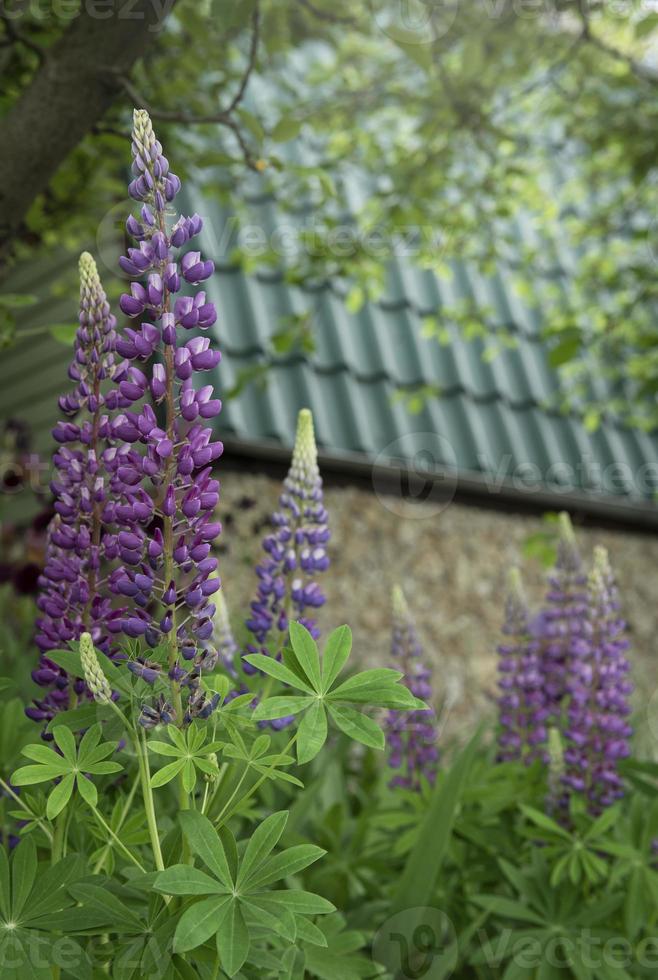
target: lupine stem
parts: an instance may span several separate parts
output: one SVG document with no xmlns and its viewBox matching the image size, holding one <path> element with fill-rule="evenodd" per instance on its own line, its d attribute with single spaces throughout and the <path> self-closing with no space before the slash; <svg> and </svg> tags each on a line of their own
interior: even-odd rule
<svg viewBox="0 0 658 980">
<path fill-rule="evenodd" d="M 248 765 L 240 779 L 237 785 L 216 819 L 215 823 L 218 829 L 232 814 L 231 807 L 249 771 Z M 268 775 L 277 768 L 276 762 L 271 765 L 266 770 L 240 800 L 239 803 L 241 804 L 250 799 L 268 777 Z M 280 754 L 278 758 L 287 755 L 289 750 L 297 739 L 298 732 L 296 731 L 292 736 L 286 746 Z"/>
<path fill-rule="evenodd" d="M 33 813 L 29 807 L 25 803 L 11 788 L 4 779 L 0 778 L 0 786 L 29 816 L 33 820 L 39 825 L 48 839 L 51 845 L 53 844 L 53 836 L 52 832 L 44 820 Z"/>
<path fill-rule="evenodd" d="M 139 780 L 135 780 L 126 799 L 116 831 L 120 831 L 130 810 L 137 788 L 139 784 Z M 112 846 L 110 842 L 104 848 L 93 870 L 94 875 L 100 873 L 106 859 L 110 852 Z"/>
<path fill-rule="evenodd" d="M 148 750 L 145 735 L 142 731 L 140 740 L 137 742 L 138 758 L 142 788 L 142 792 L 150 839 L 156 867 L 160 871 L 165 869 L 160 843 L 152 789 L 150 783 L 150 772 L 148 760 Z"/>
<path fill-rule="evenodd" d="M 119 848 L 128 858 L 135 865 L 145 874 L 146 870 L 139 860 L 134 856 L 118 837 L 96 808 L 92 806 L 91 809 L 95 817 L 101 826 L 110 836 Z"/>
</svg>

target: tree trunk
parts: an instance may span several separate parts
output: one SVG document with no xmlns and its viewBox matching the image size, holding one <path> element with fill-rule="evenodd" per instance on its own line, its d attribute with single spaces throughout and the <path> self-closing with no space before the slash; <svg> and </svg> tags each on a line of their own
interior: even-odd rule
<svg viewBox="0 0 658 980">
<path fill-rule="evenodd" d="M 110 106 L 122 88 L 121 76 L 126 76 L 136 61 L 156 37 L 173 5 L 173 0 L 110 0 L 84 0 L 78 13 L 56 43 L 46 51 L 45 60 L 0 126 L 0 258 L 7 253 L 35 197 L 45 190 L 60 165 Z"/>
</svg>

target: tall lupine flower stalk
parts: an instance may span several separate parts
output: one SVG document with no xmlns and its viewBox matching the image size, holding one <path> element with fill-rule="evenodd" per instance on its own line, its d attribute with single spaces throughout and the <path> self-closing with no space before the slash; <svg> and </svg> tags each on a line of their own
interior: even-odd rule
<svg viewBox="0 0 658 980">
<path fill-rule="evenodd" d="M 291 467 L 285 480 L 279 502 L 280 509 L 271 516 L 272 529 L 263 540 L 264 556 L 256 568 L 259 581 L 257 598 L 251 603 L 251 614 L 245 624 L 255 640 L 247 646 L 248 652 L 268 653 L 268 644 L 278 653 L 287 639 L 289 621 L 299 621 L 317 638 L 319 634 L 315 619 L 307 613 L 324 605 L 325 597 L 315 577 L 328 568 L 329 560 L 325 547 L 329 539 L 328 516 L 323 501 L 322 479 L 319 472 L 312 414 L 308 409 L 302 409 L 299 414 Z M 254 670 L 246 665 L 245 670 Z"/>
<path fill-rule="evenodd" d="M 109 379 L 120 381 L 126 368 L 115 360 L 116 326 L 92 256 L 85 252 L 79 257 L 80 297 L 79 324 L 74 343 L 74 358 L 69 368 L 69 377 L 75 384 L 73 391 L 59 398 L 59 406 L 66 419 L 58 422 L 52 433 L 59 446 L 54 456 L 55 473 L 51 485 L 55 500 L 55 515 L 49 527 L 45 567 L 40 580 L 36 642 L 42 653 L 39 666 L 32 675 L 37 684 L 49 688 L 48 694 L 26 710 L 34 720 L 47 721 L 58 711 L 87 693 L 83 679 L 69 678 L 47 655 L 49 650 L 65 647 L 87 630 L 100 650 L 110 654 L 110 632 L 119 614 L 98 591 L 106 563 L 117 555 L 115 538 L 104 533 L 104 527 L 113 517 L 113 506 L 108 488 L 108 460 L 114 452 L 108 412 L 119 407 L 126 401 L 118 388 L 106 390 Z"/>
<path fill-rule="evenodd" d="M 572 649 L 579 644 L 583 634 L 587 601 L 587 577 L 578 548 L 569 515 L 562 512 L 559 517 L 558 553 L 555 567 L 549 577 L 549 587 L 546 597 L 547 605 L 533 623 L 533 632 L 542 642 L 542 653 L 541 666 L 547 703 L 552 720 L 559 724 L 567 683 L 567 666 Z"/>
<path fill-rule="evenodd" d="M 201 290 L 179 295 L 184 285 L 195 286 L 212 276 L 214 265 L 194 251 L 177 254 L 203 228 L 200 216 L 178 217 L 172 206 L 181 182 L 171 171 L 146 110 L 135 110 L 132 138 L 133 178 L 129 188 L 130 196 L 141 204 L 139 219 L 131 214 L 125 227 L 136 243 L 119 261 L 123 271 L 137 280 L 120 300 L 122 312 L 141 323 L 134 329 L 126 329 L 117 342 L 117 349 L 130 363 L 119 392 L 136 407 L 114 418 L 113 435 L 124 442 L 113 459 L 114 489 L 121 502 L 116 506 L 118 556 L 121 563 L 110 579 L 113 592 L 130 599 L 132 609 L 121 618 L 120 627 L 127 637 L 143 638 L 149 648 L 166 648 L 166 666 L 172 685 L 173 709 L 166 701 L 146 708 L 141 722 L 149 728 L 155 712 L 159 720 L 204 718 L 212 707 L 199 686 L 200 671 L 213 668 L 217 655 L 205 646 L 212 634 L 215 608 L 210 598 L 220 587 L 216 560 L 210 550 L 222 527 L 214 518 L 220 486 L 212 474 L 212 465 L 224 448 L 204 423 L 217 415 L 222 407 L 209 385 L 194 389 L 193 374 L 214 369 L 221 358 L 206 336 L 187 333 L 207 330 L 216 321 L 216 310 Z M 130 669 L 150 683 L 160 674 L 160 664 L 146 659 L 133 662 Z M 183 687 L 191 692 L 183 717 Z M 150 394 L 160 417 L 145 399 Z M 150 379 L 144 369 L 151 365 Z"/>
<path fill-rule="evenodd" d="M 545 755 L 544 744 L 547 739 L 546 720 L 550 712 L 547 707 L 540 658 L 540 642 L 531 632 L 529 611 L 518 569 L 512 569 L 509 576 L 503 632 L 506 640 L 498 646 L 499 698 L 499 716 L 500 728 L 498 757 L 500 761 L 522 761 L 528 764 Z"/>
<path fill-rule="evenodd" d="M 618 593 L 605 548 L 595 549 L 593 568 L 588 581 L 588 604 L 583 635 L 569 657 L 567 682 L 568 696 L 564 784 L 570 794 L 584 794 L 590 813 L 597 814 L 623 796 L 623 784 L 618 769 L 618 760 L 629 756 L 629 739 L 633 731 L 628 721 L 630 710 L 628 698 L 633 688 L 629 678 L 629 663 L 625 655 L 629 646 L 625 621 L 620 617 Z"/>
<path fill-rule="evenodd" d="M 389 710 L 384 723 L 389 754 L 387 764 L 397 772 L 389 782 L 390 787 L 401 787 L 417 791 L 421 790 L 423 777 L 433 784 L 439 757 L 437 745 L 437 719 L 433 709 L 408 712 Z M 427 701 L 432 697 L 431 672 L 425 660 L 423 651 L 412 616 L 401 588 L 395 585 L 392 592 L 392 640 L 391 653 L 394 667 L 404 673 L 403 681 L 415 697 Z"/>
</svg>

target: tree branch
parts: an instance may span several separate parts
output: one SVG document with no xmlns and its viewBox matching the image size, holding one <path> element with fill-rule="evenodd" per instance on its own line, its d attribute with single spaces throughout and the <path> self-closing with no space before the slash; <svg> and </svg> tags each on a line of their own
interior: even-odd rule
<svg viewBox="0 0 658 980">
<path fill-rule="evenodd" d="M 253 153 L 245 139 L 238 121 L 233 115 L 245 96 L 250 78 L 256 66 L 260 39 L 260 2 L 256 0 L 251 20 L 252 30 L 247 63 L 236 92 L 226 107 L 214 113 L 193 114 L 180 110 L 160 110 L 149 105 L 127 77 L 119 76 L 119 81 L 135 105 L 146 108 L 154 121 L 173 122 L 188 126 L 194 125 L 215 124 L 228 128 L 234 135 L 239 146 L 245 163 L 249 168 L 257 172 L 262 171 L 262 165 Z"/>
<path fill-rule="evenodd" d="M 98 11 L 85 3 L 55 44 L 48 49 L 44 60 L 29 84 L 0 124 L 0 144 L 6 151 L 0 155 L 0 256 L 6 254 L 34 199 L 47 188 L 56 171 L 70 153 L 101 118 L 122 90 L 116 72 L 128 74 L 136 61 L 156 38 L 166 16 L 171 12 L 173 2 L 155 3 L 151 0 L 135 0 L 128 5 L 117 0 L 112 9 L 99 16 Z"/>
</svg>

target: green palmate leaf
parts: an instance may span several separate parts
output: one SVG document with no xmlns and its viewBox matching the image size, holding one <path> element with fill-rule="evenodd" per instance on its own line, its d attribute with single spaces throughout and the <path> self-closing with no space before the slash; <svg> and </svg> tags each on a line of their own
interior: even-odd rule
<svg viewBox="0 0 658 980">
<path fill-rule="evenodd" d="M 539 925 L 545 925 L 546 921 L 543 917 L 522 903 L 496 895 L 474 895 L 471 900 L 480 907 L 504 917 Z"/>
<path fill-rule="evenodd" d="M 71 765 L 75 765 L 77 752 L 76 747 L 75 738 L 73 734 L 67 727 L 59 725 L 53 728 L 53 733 L 54 741 L 60 749 L 64 757 Z"/>
<path fill-rule="evenodd" d="M 98 802 L 98 793 L 94 784 L 82 774 L 78 774 L 76 778 L 76 786 L 81 796 L 91 807 L 95 807 Z"/>
<path fill-rule="evenodd" d="M 338 728 L 351 738 L 373 748 L 383 750 L 385 746 L 385 737 L 383 732 L 374 720 L 354 709 L 329 703 L 328 708 L 330 716 Z"/>
<path fill-rule="evenodd" d="M 330 692 L 327 696 L 327 700 L 346 701 L 353 703 L 404 710 L 428 710 L 428 705 L 413 696 L 410 690 L 403 685 L 398 683 L 385 686 L 372 686 L 366 685 L 345 692 L 339 691 Z"/>
<path fill-rule="evenodd" d="M 217 932 L 221 914 L 232 901 L 230 895 L 223 895 L 204 899 L 190 906 L 182 915 L 177 925 L 174 940 L 174 951 L 181 953 L 194 949 L 204 943 Z"/>
<path fill-rule="evenodd" d="M 298 676 L 284 664 L 270 657 L 260 654 L 251 654 L 243 657 L 243 659 L 266 674 L 296 689 L 300 689 L 311 695 L 315 693 L 309 683 Z"/>
<path fill-rule="evenodd" d="M 296 889 L 288 889 L 276 891 L 270 891 L 263 894 L 271 902 L 276 902 L 286 907 L 295 913 L 306 915 L 328 914 L 335 911 L 335 906 L 325 898 L 310 892 Z"/>
<path fill-rule="evenodd" d="M 296 919 L 297 932 L 300 939 L 321 947 L 327 947 L 328 943 L 326 938 L 319 928 L 301 916 L 297 916 Z"/>
<path fill-rule="evenodd" d="M 307 629 L 297 622 L 291 622 L 289 628 L 291 645 L 297 660 L 314 690 L 319 694 L 322 690 L 322 684 L 320 660 L 317 644 Z"/>
<path fill-rule="evenodd" d="M 297 873 L 323 857 L 327 852 L 321 848 L 310 844 L 302 844 L 287 849 L 281 853 L 267 859 L 253 874 L 250 881 L 250 890 L 256 890 Z"/>
<path fill-rule="evenodd" d="M 253 833 L 246 848 L 238 874 L 236 885 L 238 890 L 248 885 L 250 877 L 254 869 L 258 868 L 269 855 L 279 841 L 285 828 L 288 817 L 288 811 L 280 811 L 269 816 L 259 825 Z"/>
<path fill-rule="evenodd" d="M 524 815 L 537 826 L 548 831 L 552 834 L 565 840 L 571 841 L 571 835 L 562 827 L 546 814 L 530 806 L 525 805 L 521 805 L 520 808 Z"/>
<path fill-rule="evenodd" d="M 368 687 L 378 689 L 393 686 L 405 676 L 399 671 L 388 668 L 376 668 L 363 671 L 349 678 L 331 692 L 333 697 L 341 697 L 346 694 Z"/>
<path fill-rule="evenodd" d="M 75 776 L 71 772 L 62 778 L 60 783 L 53 789 L 48 799 L 46 810 L 47 819 L 53 820 L 67 805 L 71 797 L 75 783 Z"/>
<path fill-rule="evenodd" d="M 330 633 L 325 644 L 322 661 L 322 679 L 324 692 L 329 691 L 348 659 L 351 651 L 352 643 L 352 634 L 349 626 L 343 625 Z"/>
<path fill-rule="evenodd" d="M 233 881 L 225 850 L 221 839 L 210 821 L 197 811 L 188 810 L 180 813 L 179 817 L 183 831 L 194 853 L 198 855 L 212 872 L 230 891 L 233 887 Z"/>
<path fill-rule="evenodd" d="M 269 928 L 275 935 L 280 934 L 290 942 L 295 942 L 297 935 L 297 928 L 294 915 L 286 909 L 269 904 L 267 898 L 258 898 L 251 896 L 241 901 L 243 912 L 248 925 Z"/>
<path fill-rule="evenodd" d="M 37 859 L 36 848 L 32 839 L 28 838 L 17 847 L 14 854 L 12 865 L 12 900 L 11 913 L 16 918 L 20 917 L 28 897 L 32 890 L 37 870 Z"/>
<path fill-rule="evenodd" d="M 314 702 L 314 698 L 301 696 L 281 697 L 270 697 L 258 704 L 254 711 L 253 716 L 254 721 L 279 719 L 280 718 L 298 714 L 305 710 Z"/>
<path fill-rule="evenodd" d="M 201 870 L 188 865 L 177 864 L 170 867 L 157 875 L 153 885 L 155 890 L 165 894 L 174 895 L 202 895 L 207 896 L 225 893 L 226 887 Z"/>
<path fill-rule="evenodd" d="M 297 741 L 297 756 L 299 764 L 305 764 L 312 760 L 324 746 L 328 734 L 326 712 L 323 703 L 317 702 L 306 711 L 298 728 Z"/>
<path fill-rule="evenodd" d="M 217 932 L 217 948 L 224 971 L 231 977 L 238 973 L 247 958 L 250 945 L 250 937 L 240 906 L 239 902 L 230 902 L 224 909 L 221 915 Z"/>
</svg>

